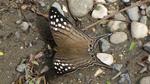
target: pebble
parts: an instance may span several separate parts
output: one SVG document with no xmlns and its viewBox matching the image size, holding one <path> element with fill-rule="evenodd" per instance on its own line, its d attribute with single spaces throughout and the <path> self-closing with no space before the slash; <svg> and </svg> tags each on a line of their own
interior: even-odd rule
<svg viewBox="0 0 150 84">
<path fill-rule="evenodd" d="M 123 66 L 123 64 L 113 64 L 112 66 L 115 70 L 120 71 Z"/>
<path fill-rule="evenodd" d="M 112 3 L 118 1 L 116 0 L 106 0 L 107 2 Z"/>
<path fill-rule="evenodd" d="M 150 53 L 150 42 L 146 42 L 148 43 L 144 44 L 143 48 L 144 46 L 144 50 L 145 50 Z"/>
<path fill-rule="evenodd" d="M 147 16 L 141 16 L 140 22 L 146 25 L 147 24 L 147 20 L 148 20 Z"/>
<path fill-rule="evenodd" d="M 127 10 L 126 11 L 129 17 L 132 21 L 138 21 L 140 17 L 139 13 L 139 9 L 138 6 L 136 6 Z"/>
<path fill-rule="evenodd" d="M 127 29 L 127 26 L 125 22 L 119 21 L 110 21 L 108 24 L 108 28 L 110 28 L 110 31 L 113 32 L 114 32 L 118 30 L 123 30 Z"/>
<path fill-rule="evenodd" d="M 88 15 L 88 13 L 93 7 L 93 3 L 94 5 L 93 0 L 68 0 L 68 3 L 70 11 L 71 12 L 73 16 L 80 17 L 82 17 L 86 15 L 87 13 Z"/>
<path fill-rule="evenodd" d="M 15 34 L 16 38 L 19 39 L 20 39 L 21 36 L 19 31 L 16 31 Z"/>
<path fill-rule="evenodd" d="M 130 0 L 122 0 L 122 2 L 126 3 L 130 2 Z"/>
<path fill-rule="evenodd" d="M 108 11 L 106 7 L 105 6 L 101 4 L 97 4 L 96 8 L 93 10 L 92 15 L 93 18 L 103 18 L 108 15 Z"/>
<path fill-rule="evenodd" d="M 112 35 L 110 38 L 110 42 L 114 44 L 118 44 L 123 42 L 127 40 L 127 34 L 124 32 L 116 32 L 113 34 Z"/>
<path fill-rule="evenodd" d="M 150 84 L 150 76 L 146 76 L 148 77 L 144 77 L 140 80 L 140 84 Z"/>
<path fill-rule="evenodd" d="M 97 53 L 97 55 L 96 55 L 99 60 L 103 63 L 107 65 L 112 65 L 114 61 L 113 58 L 114 57 L 110 54 L 104 53 Z"/>
<path fill-rule="evenodd" d="M 146 9 L 146 14 L 149 18 L 150 16 L 150 7 L 149 5 Z"/>
<path fill-rule="evenodd" d="M 21 64 L 17 66 L 16 70 L 19 72 L 24 72 L 25 71 L 26 65 L 25 64 Z"/>
<path fill-rule="evenodd" d="M 18 20 L 17 19 L 16 24 L 21 24 L 22 20 Z"/>
<path fill-rule="evenodd" d="M 96 77 L 103 73 L 103 70 L 99 68 L 96 72 L 95 71 L 94 77 Z"/>
<path fill-rule="evenodd" d="M 119 20 L 126 21 L 126 20 L 125 16 L 121 13 L 119 13 L 115 15 L 114 18 L 115 20 Z"/>
<path fill-rule="evenodd" d="M 142 23 L 136 22 L 132 22 L 131 25 L 131 33 L 132 37 L 137 39 L 142 38 L 143 38 L 148 35 L 148 29 L 146 25 Z M 142 31 L 142 32 L 141 33 L 141 31 Z"/>
<path fill-rule="evenodd" d="M 23 31 L 27 31 L 29 27 L 29 24 L 26 22 L 22 22 L 20 26 Z"/>
<path fill-rule="evenodd" d="M 105 39 L 101 39 L 102 45 L 101 43 L 101 48 L 102 52 L 104 52 L 108 51 L 110 47 L 110 43 L 106 40 Z"/>
<path fill-rule="evenodd" d="M 104 0 L 93 0 L 97 3 L 100 3 L 105 4 L 107 2 Z"/>
</svg>

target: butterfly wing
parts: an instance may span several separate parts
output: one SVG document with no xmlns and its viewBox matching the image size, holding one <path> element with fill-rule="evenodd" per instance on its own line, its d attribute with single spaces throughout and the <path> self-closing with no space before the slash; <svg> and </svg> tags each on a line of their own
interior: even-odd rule
<svg viewBox="0 0 150 84">
<path fill-rule="evenodd" d="M 91 42 L 91 39 L 86 35 L 80 31 L 79 31 L 73 27 L 69 21 L 56 9 L 58 8 L 52 7 L 51 8 L 49 12 L 49 23 L 52 34 L 54 38 L 54 40 L 57 46 L 56 49 L 56 53 L 54 57 L 54 63 L 53 61 L 55 71 L 59 74 L 63 74 L 74 70 L 88 62 L 91 58 L 88 53 L 89 46 Z"/>
</svg>

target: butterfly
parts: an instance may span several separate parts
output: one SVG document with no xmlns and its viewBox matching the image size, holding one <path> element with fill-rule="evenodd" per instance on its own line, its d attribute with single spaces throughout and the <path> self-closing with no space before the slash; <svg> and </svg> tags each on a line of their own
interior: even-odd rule
<svg viewBox="0 0 150 84">
<path fill-rule="evenodd" d="M 91 62 L 92 58 L 92 55 L 91 57 L 90 53 L 92 49 L 93 39 L 92 39 L 87 35 L 73 26 L 69 20 L 60 12 L 59 11 L 57 8 L 52 6 L 50 9 L 49 14 L 49 26 L 52 33 L 52 35 L 57 46 L 56 45 L 56 49 L 55 47 L 56 53 L 53 60 L 54 70 L 55 70 L 57 74 L 64 74 L 75 70 L 89 64 Z"/>
</svg>

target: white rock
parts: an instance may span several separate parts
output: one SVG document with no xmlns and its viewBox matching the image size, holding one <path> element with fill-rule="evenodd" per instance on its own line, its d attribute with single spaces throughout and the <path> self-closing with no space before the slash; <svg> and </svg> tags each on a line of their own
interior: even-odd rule
<svg viewBox="0 0 150 84">
<path fill-rule="evenodd" d="M 104 0 L 95 0 L 96 3 L 101 3 L 105 4 L 107 2 Z"/>
<path fill-rule="evenodd" d="M 126 3 L 130 2 L 130 0 L 122 0 L 122 2 Z"/>
<path fill-rule="evenodd" d="M 140 80 L 140 84 L 150 84 L 150 76 L 146 76 L 148 77 L 144 77 Z"/>
<path fill-rule="evenodd" d="M 28 30 L 29 26 L 30 25 L 26 22 L 22 22 L 21 25 L 20 25 L 22 30 L 24 31 Z"/>
<path fill-rule="evenodd" d="M 146 25 L 142 23 L 136 22 L 132 22 L 131 25 L 131 33 L 132 37 L 137 39 L 142 38 L 143 38 L 148 35 L 148 29 Z"/>
<path fill-rule="evenodd" d="M 138 21 L 140 17 L 139 13 L 139 9 L 137 5 L 136 7 L 131 8 L 127 10 L 126 11 L 129 17 L 132 21 Z"/>
<path fill-rule="evenodd" d="M 123 42 L 127 40 L 127 34 L 124 32 L 115 32 L 115 33 L 111 35 L 110 40 L 110 42 L 114 44 L 118 44 Z"/>
<path fill-rule="evenodd" d="M 118 1 L 116 0 L 106 0 L 107 2 L 112 3 Z"/>
<path fill-rule="evenodd" d="M 123 30 L 127 29 L 127 26 L 125 22 L 119 21 L 111 21 L 108 23 L 108 27 L 109 27 L 111 32 L 113 32 L 117 30 Z"/>
<path fill-rule="evenodd" d="M 93 10 L 92 15 L 93 18 L 103 18 L 108 15 L 108 11 L 106 7 L 104 5 L 100 4 L 98 4 L 96 8 Z"/>
<path fill-rule="evenodd" d="M 92 0 L 68 0 L 68 3 L 70 11 L 72 14 L 73 15 L 77 17 L 82 17 L 86 15 L 93 7 L 94 2 L 93 4 L 94 1 Z"/>
<path fill-rule="evenodd" d="M 99 60 L 103 63 L 107 65 L 109 65 L 113 64 L 113 56 L 111 54 L 103 53 L 97 53 L 97 55 L 96 55 Z"/>
</svg>

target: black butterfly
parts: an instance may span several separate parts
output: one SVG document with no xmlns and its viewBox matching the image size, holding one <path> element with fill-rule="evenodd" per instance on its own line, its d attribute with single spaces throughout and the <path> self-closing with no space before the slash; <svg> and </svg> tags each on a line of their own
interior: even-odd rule
<svg viewBox="0 0 150 84">
<path fill-rule="evenodd" d="M 87 66 L 91 64 L 92 64 L 93 60 L 93 54 L 94 56 L 93 49 L 95 40 L 92 39 L 88 36 L 74 27 L 73 26 L 60 12 L 56 8 L 52 6 L 50 9 L 49 14 L 49 23 L 50 29 L 52 33 L 54 40 L 57 46 L 56 49 L 56 53 L 53 60 L 54 68 L 57 74 L 64 74 L 68 72 L 70 72 L 79 68 L 82 68 L 83 66 Z"/>
</svg>

